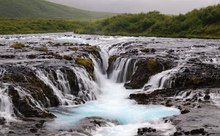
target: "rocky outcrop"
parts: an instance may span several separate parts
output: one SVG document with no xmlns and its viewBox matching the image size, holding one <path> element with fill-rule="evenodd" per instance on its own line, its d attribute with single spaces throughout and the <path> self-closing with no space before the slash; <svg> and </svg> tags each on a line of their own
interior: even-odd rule
<svg viewBox="0 0 220 136">
<path fill-rule="evenodd" d="M 209 87 L 213 88 L 216 87 L 220 87 L 220 72 L 219 74 L 220 68 L 213 65 L 201 63 L 193 63 L 195 64 L 191 64 L 185 67 L 172 77 L 172 79 L 174 82 L 172 86 L 172 88 L 178 88 L 182 87 L 187 88 L 200 88 Z"/>
<path fill-rule="evenodd" d="M 148 81 L 151 76 L 156 74 L 162 71 L 169 69 L 173 67 L 173 65 L 172 61 L 168 60 L 164 60 L 159 58 L 146 58 L 141 60 L 136 63 L 136 69 L 132 76 L 131 75 L 131 80 L 127 83 L 125 83 L 125 87 L 128 89 L 138 89 L 143 87 Z"/>
</svg>

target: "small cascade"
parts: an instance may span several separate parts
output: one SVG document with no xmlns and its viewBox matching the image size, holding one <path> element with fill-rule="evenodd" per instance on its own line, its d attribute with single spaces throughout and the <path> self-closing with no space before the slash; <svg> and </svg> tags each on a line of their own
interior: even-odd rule
<svg viewBox="0 0 220 136">
<path fill-rule="evenodd" d="M 43 106 L 43 104 L 39 102 L 41 101 L 38 101 L 32 97 L 32 96 L 26 89 L 26 92 L 23 88 L 19 87 L 16 87 L 13 89 L 17 90 L 18 93 L 20 98 L 27 98 L 27 96 L 29 101 L 30 99 L 30 103 L 34 105 L 33 106 L 36 108 L 40 108 L 39 109 L 43 110 L 42 104 Z M 49 105 L 49 100 L 48 103 Z"/>
<path fill-rule="evenodd" d="M 85 101 L 91 100 L 95 100 L 96 99 L 96 95 L 98 91 L 98 86 L 92 79 L 89 75 L 87 71 L 83 68 L 79 67 L 71 67 L 74 72 L 76 75 L 79 87 L 80 92 L 79 90 L 78 96 L 84 100 Z"/>
<path fill-rule="evenodd" d="M 58 69 L 56 72 L 57 76 L 57 80 L 61 86 L 62 89 L 65 94 L 70 94 L 71 92 L 70 85 L 68 80 L 63 73 L 64 72 L 60 72 L 62 71 Z"/>
<path fill-rule="evenodd" d="M 113 71 L 110 76 L 110 80 L 111 78 L 112 80 L 118 82 L 116 83 L 120 83 L 127 82 L 129 79 L 129 75 L 131 76 L 135 69 L 136 60 L 129 58 L 118 58 L 114 64 L 113 63 L 114 67 L 113 65 Z"/>
<path fill-rule="evenodd" d="M 15 120 L 14 112 L 13 107 L 13 105 L 10 98 L 8 94 L 8 87 L 6 86 L 2 87 L 0 87 L 0 117 L 4 117 L 6 120 L 7 121 L 11 121 Z"/>
<path fill-rule="evenodd" d="M 144 92 L 145 91 L 151 92 L 158 89 L 171 88 L 172 86 L 173 81 L 171 80 L 170 79 L 173 74 L 177 71 L 177 68 L 172 68 L 174 69 L 167 70 L 152 76 L 149 80 L 148 83 L 147 82 L 143 88 Z"/>
<path fill-rule="evenodd" d="M 41 80 L 47 85 L 53 89 L 55 95 L 56 95 L 60 102 L 60 104 L 64 105 L 65 104 L 71 104 L 72 102 L 70 100 L 66 99 L 63 92 L 59 89 L 58 88 L 55 84 L 54 86 L 53 80 L 52 82 L 49 77 L 49 73 L 48 73 L 45 71 L 41 70 L 37 70 L 36 73 L 38 78 Z"/>
</svg>

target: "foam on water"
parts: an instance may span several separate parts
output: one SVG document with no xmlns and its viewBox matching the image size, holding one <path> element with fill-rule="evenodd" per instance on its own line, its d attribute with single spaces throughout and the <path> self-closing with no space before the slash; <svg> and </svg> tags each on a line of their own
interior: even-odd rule
<svg viewBox="0 0 220 136">
<path fill-rule="evenodd" d="M 162 106 L 156 106 L 150 105 L 152 106 L 137 105 L 134 101 L 127 99 L 125 99 L 129 96 L 129 91 L 124 88 L 122 84 L 115 83 L 104 76 L 103 76 L 101 80 L 102 82 L 101 91 L 102 89 L 102 94 L 98 96 L 98 100 L 94 101 L 87 102 L 86 104 L 78 106 L 79 107 L 71 107 L 66 111 L 61 113 L 55 112 L 55 113 L 57 117 L 53 123 L 47 125 L 50 126 L 48 127 L 55 129 L 69 129 L 73 127 L 82 119 L 86 117 L 92 117 L 96 116 L 105 118 L 111 120 L 115 120 L 119 122 L 122 126 L 122 127 L 126 127 L 126 125 L 130 125 L 137 126 L 145 122 L 158 120 L 163 117 L 179 114 L 179 110 L 178 110 L 174 108 L 169 108 Z M 122 136 L 119 134 L 115 134 L 115 136 Z"/>
</svg>

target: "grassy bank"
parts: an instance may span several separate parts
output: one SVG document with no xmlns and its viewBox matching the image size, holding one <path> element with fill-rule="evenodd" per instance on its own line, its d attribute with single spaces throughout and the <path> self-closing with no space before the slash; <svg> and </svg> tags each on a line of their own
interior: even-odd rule
<svg viewBox="0 0 220 136">
<path fill-rule="evenodd" d="M 164 15 L 156 11 L 147 13 L 135 14 L 123 14 L 109 18 L 95 21 L 77 21 L 69 20 L 29 19 L 8 19 L 4 18 L 0 19 L 0 33 L 3 34 L 29 33 L 35 33 L 58 32 L 73 31 L 77 33 L 91 34 L 106 35 L 113 35 L 136 36 L 147 36 L 170 37 L 198 38 L 220 38 L 220 4 L 218 5 L 212 6 L 204 8 L 198 10 L 194 10 L 188 13 L 183 15 L 181 14 L 176 16 Z"/>
</svg>

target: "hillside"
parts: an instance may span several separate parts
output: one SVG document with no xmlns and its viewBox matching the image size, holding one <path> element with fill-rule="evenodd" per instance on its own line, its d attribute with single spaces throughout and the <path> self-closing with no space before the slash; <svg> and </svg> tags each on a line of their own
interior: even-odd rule
<svg viewBox="0 0 220 136">
<path fill-rule="evenodd" d="M 79 9 L 65 6 L 57 4 L 43 0 L 0 0 L 0 17 L 15 18 L 52 18 L 67 19 L 82 20 L 95 19 L 108 17 L 113 15 L 110 13 L 93 12 Z"/>
<path fill-rule="evenodd" d="M 99 21 L 93 22 L 87 27 L 83 33 L 97 34 L 114 35 L 150 36 L 174 37 L 193 37 L 216 38 L 220 38 L 220 4 L 218 5 L 211 6 L 204 8 L 198 10 L 196 9 L 186 14 L 181 14 L 177 16 L 163 15 L 156 11 L 150 12 L 146 14 L 143 13 L 139 14 L 126 14 L 120 15 L 110 18 Z"/>
<path fill-rule="evenodd" d="M 35 19 L 0 19 L 0 34 L 28 33 L 57 32 L 73 31 L 77 33 L 91 34 L 110 35 L 140 36 L 147 36 L 170 37 L 207 38 L 220 38 L 220 4 L 218 5 L 210 6 L 206 8 L 196 9 L 186 14 L 182 14 L 175 16 L 165 15 L 155 11 L 147 13 L 133 14 L 123 14 L 115 16 L 110 18 L 102 19 L 95 21 L 80 21 L 67 20 Z"/>
</svg>

